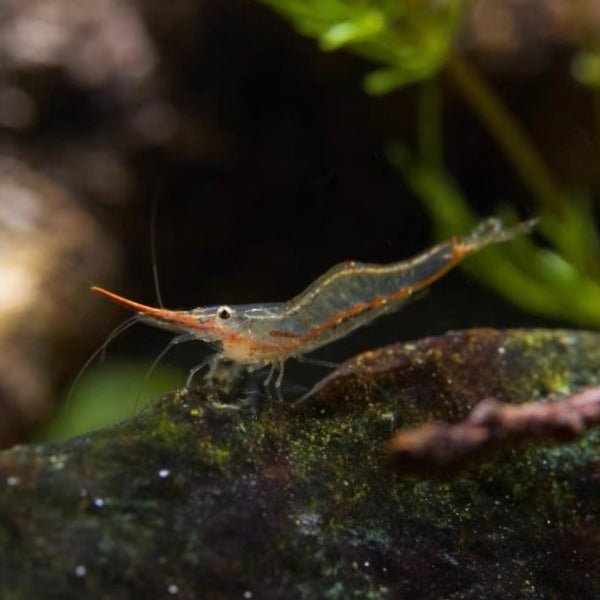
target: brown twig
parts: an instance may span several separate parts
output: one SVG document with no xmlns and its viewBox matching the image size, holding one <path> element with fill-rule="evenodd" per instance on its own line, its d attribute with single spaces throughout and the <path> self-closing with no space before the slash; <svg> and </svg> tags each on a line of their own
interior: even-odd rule
<svg viewBox="0 0 600 600">
<path fill-rule="evenodd" d="M 514 446 L 517 442 L 562 442 L 578 438 L 589 428 L 600 423 L 600 387 L 593 387 L 559 401 L 545 402 L 536 401 L 517 405 L 508 404 L 489 399 L 480 402 L 463 422 L 455 424 L 440 422 L 431 422 L 415 428 L 397 432 L 390 441 L 388 447 L 396 469 L 403 473 L 422 475 L 451 476 L 471 462 L 479 460 L 492 451 Z"/>
</svg>

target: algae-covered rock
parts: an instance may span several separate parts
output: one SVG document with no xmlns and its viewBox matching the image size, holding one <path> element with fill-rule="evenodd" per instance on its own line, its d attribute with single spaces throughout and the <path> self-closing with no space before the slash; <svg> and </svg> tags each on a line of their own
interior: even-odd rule
<svg viewBox="0 0 600 600">
<path fill-rule="evenodd" d="M 128 422 L 57 445 L 19 446 L 0 454 L 0 584 L 3 598 L 345 598 L 591 598 L 600 596 L 600 436 L 593 430 L 574 445 L 520 448 L 501 453 L 452 482 L 403 478 L 393 472 L 385 453 L 385 444 L 396 429 L 434 419 L 460 419 L 485 396 L 509 403 L 561 395 L 600 381 L 600 335 L 581 332 L 472 330 L 390 347 L 362 355 L 325 380 L 311 398 L 294 405 L 265 400 L 226 404 L 204 389 L 167 395 Z"/>
</svg>

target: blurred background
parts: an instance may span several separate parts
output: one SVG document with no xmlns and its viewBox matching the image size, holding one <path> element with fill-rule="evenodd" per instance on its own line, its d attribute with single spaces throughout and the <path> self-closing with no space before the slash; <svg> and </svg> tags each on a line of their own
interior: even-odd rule
<svg viewBox="0 0 600 600">
<path fill-rule="evenodd" d="M 556 326 L 597 328 L 600 323 L 600 247 L 595 218 L 600 197 L 600 4 L 595 0 L 175 0 L 99 0 L 83 3 L 66 0 L 0 0 L 0 446 L 35 439 L 60 439 L 125 418 L 162 391 L 182 386 L 187 370 L 207 354 L 201 343 L 178 346 L 144 382 L 149 364 L 169 340 L 169 334 L 139 324 L 124 333 L 73 382 L 84 363 L 128 313 L 88 291 L 94 283 L 145 303 L 156 304 L 150 247 L 152 204 L 156 203 L 156 261 L 164 303 L 171 308 L 286 300 L 332 265 L 346 259 L 386 263 L 418 253 L 438 239 L 467 230 L 481 217 L 496 213 L 508 222 L 540 215 L 536 235 L 485 252 L 435 284 L 426 298 L 319 353 L 319 357 L 338 362 L 362 350 L 466 327 Z M 309 386 L 324 374 L 318 367 L 290 368 L 286 381 Z"/>
</svg>

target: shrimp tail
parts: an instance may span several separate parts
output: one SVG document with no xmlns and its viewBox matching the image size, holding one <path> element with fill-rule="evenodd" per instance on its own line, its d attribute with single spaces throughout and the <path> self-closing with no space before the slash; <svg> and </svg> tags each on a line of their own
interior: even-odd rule
<svg viewBox="0 0 600 600">
<path fill-rule="evenodd" d="M 459 245 L 461 249 L 467 253 L 479 250 L 489 245 L 508 241 L 520 235 L 529 233 L 536 225 L 539 219 L 536 218 L 524 221 L 508 228 L 504 228 L 502 221 L 494 217 L 491 217 L 479 223 L 471 233 L 459 240 Z"/>
</svg>

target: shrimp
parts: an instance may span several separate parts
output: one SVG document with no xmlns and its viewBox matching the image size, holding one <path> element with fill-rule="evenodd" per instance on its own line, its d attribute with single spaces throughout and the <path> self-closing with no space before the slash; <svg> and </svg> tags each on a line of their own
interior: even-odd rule
<svg viewBox="0 0 600 600">
<path fill-rule="evenodd" d="M 497 218 L 488 218 L 480 223 L 469 235 L 445 241 L 408 260 L 384 265 L 348 261 L 336 265 L 314 281 L 300 294 L 286 302 L 201 307 L 190 310 L 172 310 L 143 305 L 95 285 L 92 290 L 138 313 L 138 318 L 153 325 L 179 333 L 173 342 L 197 339 L 217 347 L 211 369 L 220 360 L 227 360 L 249 371 L 270 365 L 271 369 L 264 386 L 269 387 L 275 373 L 279 370 L 275 385 L 279 398 L 285 361 L 291 358 L 301 359 L 304 355 L 343 337 L 381 316 L 398 310 L 412 295 L 430 285 L 467 257 L 489 245 L 504 242 L 532 230 L 536 220 L 524 221 L 506 230 Z M 206 361 L 193 369 L 187 382 L 189 386 L 193 374 L 212 361 Z"/>
</svg>

